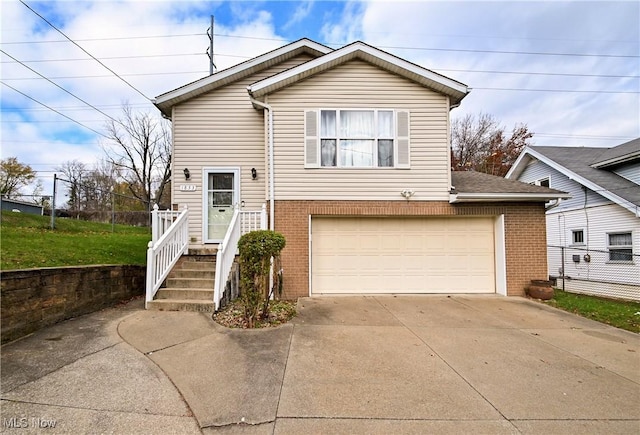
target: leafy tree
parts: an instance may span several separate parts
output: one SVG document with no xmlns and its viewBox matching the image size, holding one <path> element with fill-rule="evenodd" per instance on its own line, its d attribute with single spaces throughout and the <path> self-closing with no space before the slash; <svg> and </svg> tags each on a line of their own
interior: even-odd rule
<svg viewBox="0 0 640 435">
<path fill-rule="evenodd" d="M 130 194 L 142 201 L 149 203 L 153 200 L 160 202 L 163 196 L 165 187 L 170 179 L 171 147 L 171 137 L 169 128 L 164 121 L 160 121 L 146 113 L 135 113 L 129 105 L 125 104 L 122 108 L 122 117 L 115 121 L 111 120 L 105 126 L 109 142 L 104 148 L 108 161 L 118 168 L 123 179 L 127 184 Z"/>
<path fill-rule="evenodd" d="M 32 183 L 36 177 L 36 173 L 29 165 L 20 163 L 16 157 L 8 157 L 8 158 L 0 160 L 0 193 L 3 197 L 10 198 L 15 198 L 21 196 L 21 189 Z"/>
<path fill-rule="evenodd" d="M 477 118 L 469 113 L 464 118 L 453 120 L 451 128 L 452 151 L 451 156 L 451 166 L 454 171 L 475 171 L 504 177 L 511 167 L 524 147 L 532 144 L 531 139 L 533 135 L 525 124 L 518 124 L 513 127 L 510 136 L 492 115 L 480 113 Z"/>
</svg>

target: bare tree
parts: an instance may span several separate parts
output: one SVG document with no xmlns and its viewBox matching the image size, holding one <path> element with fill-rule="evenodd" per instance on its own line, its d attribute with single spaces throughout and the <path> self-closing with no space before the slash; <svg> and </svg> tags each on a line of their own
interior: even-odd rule
<svg viewBox="0 0 640 435">
<path fill-rule="evenodd" d="M 0 160 L 0 193 L 3 197 L 10 198 L 15 198 L 21 195 L 21 189 L 32 183 L 36 177 L 35 171 L 28 165 L 19 162 L 16 157 L 8 157 L 8 158 Z"/>
<path fill-rule="evenodd" d="M 83 209 L 84 191 L 82 184 L 89 174 L 85 164 L 77 160 L 64 161 L 60 166 L 55 168 L 55 170 L 62 173 L 63 181 L 69 182 L 65 186 L 68 197 L 67 203 L 67 207 L 70 211 L 78 213 L 79 211 Z"/>
<path fill-rule="evenodd" d="M 504 177 L 524 147 L 531 144 L 531 139 L 533 135 L 525 124 L 514 125 L 510 136 L 492 115 L 480 113 L 477 118 L 469 113 L 464 118 L 453 120 L 451 128 L 452 149 L 451 156 L 451 166 L 454 171 L 476 171 Z"/>
<path fill-rule="evenodd" d="M 124 104 L 122 108 L 123 114 L 121 118 L 115 121 L 111 120 L 106 125 L 106 134 L 109 138 L 109 142 L 104 148 L 108 161 L 120 170 L 121 177 L 128 185 L 129 192 L 135 197 L 148 203 L 153 200 L 161 202 L 164 190 L 170 178 L 171 138 L 167 125 L 164 121 L 160 121 L 146 113 L 134 112 L 129 105 Z"/>
</svg>

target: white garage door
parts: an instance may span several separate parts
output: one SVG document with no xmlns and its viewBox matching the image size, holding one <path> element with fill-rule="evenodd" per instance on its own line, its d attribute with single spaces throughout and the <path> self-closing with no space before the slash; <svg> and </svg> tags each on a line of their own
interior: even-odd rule
<svg viewBox="0 0 640 435">
<path fill-rule="evenodd" d="M 312 294 L 385 293 L 495 293 L 494 219 L 458 217 L 436 218 L 387 218 L 353 217 L 338 218 L 312 217 L 311 268 Z"/>
</svg>

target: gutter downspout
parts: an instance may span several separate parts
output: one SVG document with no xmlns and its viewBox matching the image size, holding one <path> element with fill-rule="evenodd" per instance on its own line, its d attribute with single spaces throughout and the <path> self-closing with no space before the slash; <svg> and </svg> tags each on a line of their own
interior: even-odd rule
<svg viewBox="0 0 640 435">
<path fill-rule="evenodd" d="M 253 104 L 262 108 L 268 110 L 268 124 L 269 146 L 269 228 L 273 231 L 275 230 L 274 215 L 274 196 L 275 192 L 274 185 L 274 151 L 273 128 L 273 110 L 271 106 L 255 99 L 250 94 L 250 100 Z"/>
</svg>

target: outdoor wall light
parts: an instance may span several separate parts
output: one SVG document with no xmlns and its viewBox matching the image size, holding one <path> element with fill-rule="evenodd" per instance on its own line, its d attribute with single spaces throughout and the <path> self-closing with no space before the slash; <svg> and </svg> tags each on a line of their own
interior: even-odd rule
<svg viewBox="0 0 640 435">
<path fill-rule="evenodd" d="M 185 178 L 187 180 L 191 179 L 190 178 L 190 172 L 188 168 L 186 168 L 183 170 Z"/>
<path fill-rule="evenodd" d="M 251 171 L 251 176 L 253 180 L 256 180 L 257 178 L 257 172 L 256 168 L 252 168 Z"/>
<path fill-rule="evenodd" d="M 415 193 L 416 192 L 411 189 L 405 189 L 401 191 L 400 194 L 402 196 L 407 200 L 409 200 Z"/>
</svg>

